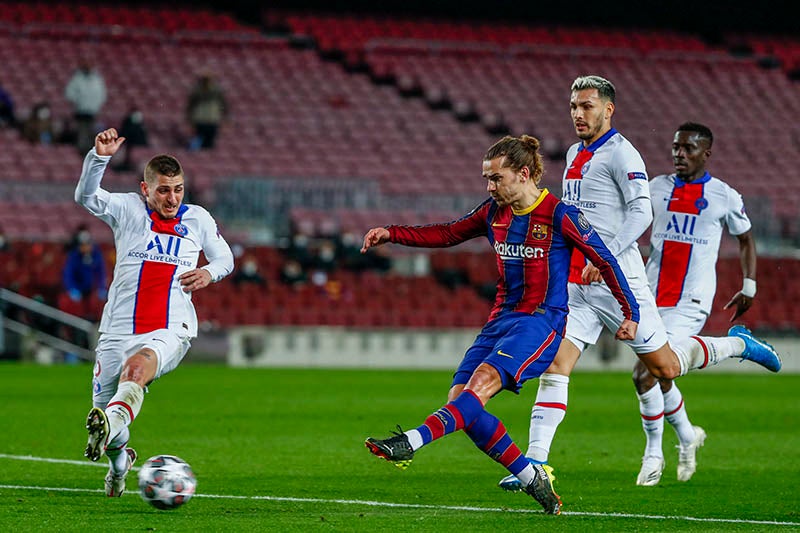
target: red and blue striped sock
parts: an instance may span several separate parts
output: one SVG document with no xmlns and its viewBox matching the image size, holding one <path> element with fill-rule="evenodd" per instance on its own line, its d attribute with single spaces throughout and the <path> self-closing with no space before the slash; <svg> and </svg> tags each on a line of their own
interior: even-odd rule
<svg viewBox="0 0 800 533">
<path fill-rule="evenodd" d="M 530 464 L 518 447 L 511 439 L 503 423 L 495 416 L 484 410 L 471 425 L 466 428 L 465 432 L 472 439 L 476 446 L 493 459 L 504 466 L 514 475 L 518 475 Z"/>
<path fill-rule="evenodd" d="M 482 402 L 473 391 L 464 390 L 458 397 L 429 416 L 422 425 L 416 428 L 422 439 L 423 446 L 443 436 L 464 428 L 475 420 L 484 410 Z"/>
</svg>

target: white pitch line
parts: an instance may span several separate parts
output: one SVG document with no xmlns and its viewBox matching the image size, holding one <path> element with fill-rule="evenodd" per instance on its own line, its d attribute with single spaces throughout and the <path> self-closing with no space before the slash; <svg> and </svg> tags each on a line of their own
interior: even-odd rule
<svg viewBox="0 0 800 533">
<path fill-rule="evenodd" d="M 541 514 L 541 510 L 485 507 L 414 504 L 360 500 L 259 496 L 206 494 L 194 494 L 195 498 L 224 499 L 305 503 L 333 503 L 347 505 L 357 505 L 377 507 L 443 510 L 477 512 L 490 512 L 532 514 Z M 794 522 L 736 519 L 711 518 L 684 516 L 651 515 L 627 513 L 610 513 L 570 511 L 563 511 L 561 516 L 579 516 L 609 518 L 623 518 L 657 520 L 671 520 L 712 523 L 787 526 L 800 526 L 800 522 Z M 96 493 L 104 491 L 97 489 L 50 487 L 0 484 L 0 489 L 23 490 L 34 490 L 58 492 L 77 492 Z M 82 466 L 107 466 L 83 461 L 0 454 L 0 459 L 23 460 L 77 465 Z"/>
<path fill-rule="evenodd" d="M 86 460 L 81 461 L 77 460 L 62 459 L 38 457 L 27 455 L 12 455 L 0 453 L 0 459 L 22 460 L 25 461 L 42 462 L 60 464 L 67 464 L 81 466 L 91 466 L 104 468 L 108 468 L 108 465 L 105 461 L 101 462 L 93 462 Z M 133 467 L 132 470 L 138 471 L 140 467 Z"/>
</svg>

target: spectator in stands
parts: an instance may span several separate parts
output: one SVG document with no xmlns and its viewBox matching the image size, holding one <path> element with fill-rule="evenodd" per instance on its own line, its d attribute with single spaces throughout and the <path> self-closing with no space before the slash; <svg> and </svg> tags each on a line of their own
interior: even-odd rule
<svg viewBox="0 0 800 533">
<path fill-rule="evenodd" d="M 84 58 L 80 63 L 78 68 L 68 82 L 65 89 L 65 97 L 73 106 L 75 125 L 75 140 L 79 153 L 84 154 L 93 146 L 97 116 L 105 103 L 107 95 L 105 81 L 101 74 L 93 67 L 92 63 L 88 58 Z"/>
<path fill-rule="evenodd" d="M 16 125 L 15 109 L 13 100 L 9 92 L 0 84 L 0 128 L 5 127 L 15 127 Z"/>
<path fill-rule="evenodd" d="M 390 270 L 392 266 L 392 262 L 390 253 L 388 249 L 381 247 L 373 249 L 371 253 L 366 255 L 361 253 L 361 239 L 355 234 L 349 231 L 345 231 L 339 238 L 337 253 L 338 262 L 341 267 L 347 270 L 358 272 L 368 270 L 380 272 L 386 272 Z"/>
<path fill-rule="evenodd" d="M 136 105 L 132 105 L 123 120 L 118 134 L 126 139 L 123 146 L 124 154 L 122 161 L 114 167 L 115 170 L 122 171 L 127 171 L 134 170 L 134 166 L 131 158 L 131 147 L 137 147 L 148 146 L 148 132 L 144 123 L 144 118 L 143 113 Z"/>
<path fill-rule="evenodd" d="M 86 231 L 79 234 L 77 247 L 68 252 L 62 276 L 64 288 L 71 301 L 78 303 L 87 303 L 94 297 L 104 302 L 107 295 L 108 280 L 106 267 L 102 252 L 99 247 L 93 241 L 90 234 Z M 91 317 L 96 320 L 100 317 Z"/>
<path fill-rule="evenodd" d="M 266 285 L 266 279 L 260 274 L 257 260 L 252 255 L 245 255 L 242 260 L 239 267 L 234 273 L 231 278 L 234 285 L 239 286 L 252 284 L 264 288 Z"/>
<path fill-rule="evenodd" d="M 361 242 L 358 236 L 354 232 L 346 231 L 340 236 L 339 243 L 339 249 L 337 254 L 340 258 L 341 264 L 344 269 L 356 272 L 360 272 L 364 270 L 368 267 L 369 260 L 368 258 L 374 254 L 365 255 L 360 253 Z"/>
<path fill-rule="evenodd" d="M 281 269 L 280 278 L 281 282 L 293 288 L 298 288 L 305 285 L 308 280 L 308 276 L 300 262 L 297 260 L 289 257 L 284 263 Z"/>
<path fill-rule="evenodd" d="M 50 145 L 54 140 L 55 135 L 50 105 L 46 102 L 39 102 L 32 108 L 28 117 L 23 123 L 21 135 L 26 140 L 34 144 L 41 144 Z"/>
<path fill-rule="evenodd" d="M 311 248 L 311 239 L 306 233 L 300 232 L 295 232 L 292 236 L 289 246 L 286 252 L 287 259 L 288 258 L 296 260 L 301 266 L 303 270 L 305 270 L 313 267 L 314 263 L 314 255 Z"/>
<path fill-rule="evenodd" d="M 313 265 L 314 269 L 330 273 L 335 270 L 338 266 L 337 248 L 334 241 L 327 239 L 322 239 L 316 248 L 313 261 Z"/>
<path fill-rule="evenodd" d="M 369 257 L 368 268 L 371 270 L 383 273 L 390 271 L 392 267 L 392 258 L 387 248 L 377 248 Z"/>
<path fill-rule="evenodd" d="M 92 239 L 87 224 L 81 223 L 76 226 L 64 247 L 64 251 L 68 253 L 74 249 L 78 248 L 81 242 Z"/>
<path fill-rule="evenodd" d="M 219 126 L 227 114 L 227 103 L 223 91 L 211 74 L 205 73 L 198 78 L 189 96 L 186 111 L 188 120 L 194 131 L 194 136 L 190 144 L 190 149 L 194 150 L 214 148 Z"/>
</svg>

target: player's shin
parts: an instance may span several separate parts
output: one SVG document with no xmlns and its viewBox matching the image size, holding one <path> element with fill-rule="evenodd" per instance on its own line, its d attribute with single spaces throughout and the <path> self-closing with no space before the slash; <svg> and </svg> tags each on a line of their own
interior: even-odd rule
<svg viewBox="0 0 800 533">
<path fill-rule="evenodd" d="M 127 427 L 123 427 L 121 431 L 112 439 L 108 443 L 106 447 L 105 453 L 109 460 L 112 471 L 116 474 L 120 474 L 126 471 L 128 467 L 128 458 L 125 449 L 130 437 L 130 432 Z"/>
<path fill-rule="evenodd" d="M 422 425 L 415 429 L 421 438 L 420 446 L 414 446 L 415 441 L 411 443 L 415 450 L 443 436 L 464 428 L 473 422 L 484 410 L 482 402 L 474 392 L 465 390 L 452 401 L 430 415 Z M 414 435 L 414 440 L 416 441 L 418 435 Z"/>
<path fill-rule="evenodd" d="M 535 403 L 532 409 L 529 433 L 529 444 L 527 452 L 528 457 L 539 463 L 547 463 L 550 449 L 557 429 L 565 417 L 567 408 L 569 377 L 564 375 L 547 373 L 541 375 L 539 379 L 539 386 Z"/>
<path fill-rule="evenodd" d="M 693 369 L 700 369 L 715 365 L 728 358 L 740 356 L 744 350 L 744 342 L 740 339 L 733 337 L 707 337 L 693 336 L 688 338 L 669 342 L 680 363 L 682 376 Z"/>
<path fill-rule="evenodd" d="M 695 437 L 695 432 L 687 414 L 682 395 L 675 382 L 670 389 L 662 394 L 664 401 L 664 408 L 665 418 L 673 427 L 682 445 L 687 445 L 691 444 Z"/>
<path fill-rule="evenodd" d="M 519 478 L 523 485 L 527 485 L 533 478 L 533 470 L 521 451 L 511 439 L 503 423 L 493 415 L 484 410 L 479 415 L 472 423 L 465 428 L 465 432 L 475 444 L 479 448 L 490 457 L 505 467 L 513 474 Z"/>
<path fill-rule="evenodd" d="M 653 387 L 644 393 L 638 395 L 640 411 L 643 429 L 646 436 L 646 445 L 644 456 L 663 457 L 662 442 L 664 423 L 664 405 L 663 396 L 659 385 L 657 384 Z"/>
<path fill-rule="evenodd" d="M 109 422 L 109 437 L 108 442 L 115 441 L 123 428 L 127 428 L 138 414 L 141 408 L 143 401 L 144 392 L 143 388 L 136 383 L 131 381 L 124 381 L 119 384 L 116 394 L 111 399 L 105 411 L 107 417 Z"/>
</svg>

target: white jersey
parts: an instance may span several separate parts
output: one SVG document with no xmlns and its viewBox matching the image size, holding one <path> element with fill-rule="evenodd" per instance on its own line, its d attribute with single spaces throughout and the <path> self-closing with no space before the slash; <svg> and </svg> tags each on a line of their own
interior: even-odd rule
<svg viewBox="0 0 800 533">
<path fill-rule="evenodd" d="M 745 212 L 743 200 L 737 191 L 722 181 L 707 174 L 691 183 L 685 183 L 674 175 L 663 175 L 655 177 L 650 183 L 654 216 L 651 238 L 651 251 L 646 268 L 649 284 L 659 307 L 671 307 L 683 302 L 691 302 L 698 305 L 708 314 L 711 308 L 716 289 L 716 265 L 723 225 L 727 225 L 730 235 L 740 235 L 751 229 L 751 223 Z"/>
<path fill-rule="evenodd" d="M 645 280 L 644 264 L 636 240 L 646 230 L 646 226 L 636 230 L 637 235 L 629 235 L 624 244 L 619 245 L 615 238 L 632 228 L 624 228 L 628 217 L 628 204 L 639 197 L 649 201 L 650 194 L 644 161 L 632 144 L 613 128 L 586 148 L 580 142 L 573 145 L 567 150 L 566 167 L 563 177 L 563 202 L 579 208 L 615 256 L 628 280 L 640 279 L 644 286 Z M 585 259 L 579 254 L 574 253 L 571 267 L 570 282 L 580 282 L 580 272 L 585 264 Z"/>
<path fill-rule="evenodd" d="M 116 247 L 116 262 L 113 278 L 99 328 L 100 333 L 127 334 L 140 334 L 164 328 L 171 330 L 181 336 L 195 337 L 197 333 L 197 316 L 189 294 L 182 290 L 178 278 L 181 274 L 196 268 L 200 250 L 204 253 L 210 264 L 201 267 L 209 271 L 215 283 L 233 270 L 233 256 L 227 243 L 220 235 L 213 217 L 202 206 L 183 204 L 174 219 L 163 219 L 148 207 L 139 193 L 111 193 L 98 186 L 111 156 L 98 156 L 92 148 L 85 158 L 81 177 L 75 192 L 75 200 L 112 228 Z"/>
</svg>

